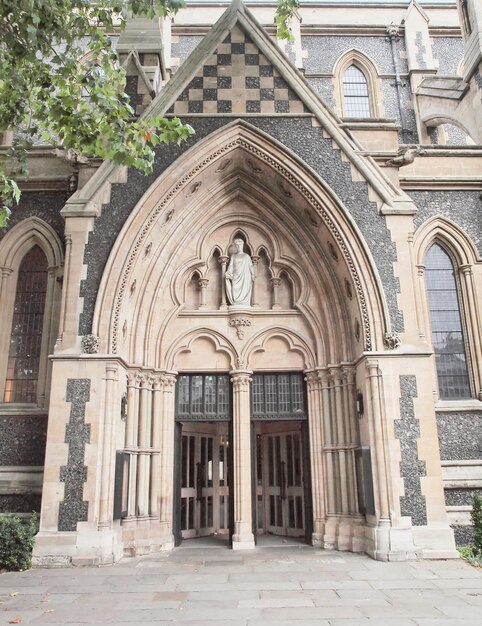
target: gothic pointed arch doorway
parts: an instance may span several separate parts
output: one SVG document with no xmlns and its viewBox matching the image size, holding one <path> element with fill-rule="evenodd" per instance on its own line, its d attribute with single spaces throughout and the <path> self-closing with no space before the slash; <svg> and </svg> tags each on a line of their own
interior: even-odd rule
<svg viewBox="0 0 482 626">
<path fill-rule="evenodd" d="M 131 381 L 140 376 L 139 390 L 129 387 L 126 444 L 130 460 L 129 513 L 122 523 L 125 540 L 135 552 L 143 523 L 164 547 L 183 535 L 230 531 L 234 549 L 253 548 L 257 531 L 308 536 L 314 545 L 353 550 L 365 550 L 363 481 L 374 484 L 368 468 L 360 466 L 362 438 L 369 442 L 370 432 L 360 433 L 356 405 L 356 388 L 365 384 L 363 352 L 381 345 L 386 311 L 372 260 L 351 219 L 326 185 L 276 142 L 240 121 L 202 141 L 154 183 L 135 209 L 115 245 L 103 279 L 93 327 L 105 343 L 105 349 L 125 360 Z M 232 398 L 232 415 L 216 421 L 204 407 L 194 420 L 179 412 L 179 384 L 186 377 L 228 376 Z M 294 374 L 304 387 L 304 413 L 283 418 L 283 409 L 267 410 L 268 419 L 255 418 L 253 393 L 258 381 L 276 377 L 276 396 L 284 397 L 285 377 Z M 225 290 L 236 240 L 240 240 L 254 279 L 248 301 L 230 302 Z M 229 489 L 222 491 L 220 463 L 232 464 Z M 232 462 L 221 458 L 221 438 L 228 440 Z M 386 480 L 385 470 L 379 463 L 375 480 Z M 176 423 L 183 423 L 183 433 L 175 438 Z M 233 504 L 222 512 L 220 497 Z M 151 434 L 136 442 L 135 432 Z"/>
</svg>

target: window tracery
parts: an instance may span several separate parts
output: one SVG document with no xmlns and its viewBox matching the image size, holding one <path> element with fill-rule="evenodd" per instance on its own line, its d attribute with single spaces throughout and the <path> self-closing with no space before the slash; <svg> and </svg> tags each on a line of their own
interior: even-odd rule
<svg viewBox="0 0 482 626">
<path fill-rule="evenodd" d="M 46 300 L 48 271 L 46 256 L 38 246 L 34 246 L 24 257 L 20 265 L 17 283 L 11 332 L 5 385 L 4 402 L 11 403 L 36 403 L 42 340 L 42 335 Z"/>
<path fill-rule="evenodd" d="M 425 260 L 425 274 L 427 297 L 430 314 L 432 340 L 435 356 L 439 393 L 440 398 L 444 400 L 451 400 L 471 397 L 468 364 L 462 320 L 460 301 L 456 281 L 453 262 L 446 250 L 438 243 L 433 243 L 427 252 Z"/>
<path fill-rule="evenodd" d="M 371 117 L 370 97 L 367 78 L 363 72 L 355 64 L 351 64 L 346 70 L 343 75 L 343 112 L 345 117 L 356 117 L 358 118 Z"/>
</svg>

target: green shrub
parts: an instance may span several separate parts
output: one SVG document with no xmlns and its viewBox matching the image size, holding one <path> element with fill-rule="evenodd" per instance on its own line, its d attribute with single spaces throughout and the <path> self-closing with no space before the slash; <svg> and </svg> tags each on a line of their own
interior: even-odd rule
<svg viewBox="0 0 482 626">
<path fill-rule="evenodd" d="M 37 516 L 34 512 L 29 520 L 23 520 L 15 515 L 0 515 L 0 569 L 6 569 L 10 571 L 21 571 L 29 568 L 31 564 L 31 559 L 34 542 L 34 538 L 38 530 Z"/>
<path fill-rule="evenodd" d="M 474 552 L 482 557 L 482 496 L 474 492 L 473 496 L 471 517 L 474 528 Z"/>
</svg>

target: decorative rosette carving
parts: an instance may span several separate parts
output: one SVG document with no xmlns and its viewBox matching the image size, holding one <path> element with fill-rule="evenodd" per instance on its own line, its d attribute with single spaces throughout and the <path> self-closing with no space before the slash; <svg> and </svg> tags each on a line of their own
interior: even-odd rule
<svg viewBox="0 0 482 626">
<path fill-rule="evenodd" d="M 384 335 L 384 343 L 387 348 L 391 350 L 398 348 L 401 344 L 401 340 L 397 332 L 386 332 Z"/>
</svg>

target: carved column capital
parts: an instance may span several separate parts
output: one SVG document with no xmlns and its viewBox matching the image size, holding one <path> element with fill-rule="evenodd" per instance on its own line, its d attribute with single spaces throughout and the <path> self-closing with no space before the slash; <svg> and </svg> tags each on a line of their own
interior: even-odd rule
<svg viewBox="0 0 482 626">
<path fill-rule="evenodd" d="M 142 389 L 147 389 L 151 387 L 152 382 L 152 378 L 150 373 L 148 372 L 141 372 L 143 373 L 139 373 L 138 380 L 139 384 Z"/>
<path fill-rule="evenodd" d="M 0 268 L 2 278 L 7 278 L 12 274 L 13 270 L 12 268 L 7 267 L 4 267 Z"/>
<path fill-rule="evenodd" d="M 130 387 L 138 387 L 139 385 L 139 372 L 137 371 L 132 371 L 132 370 L 127 372 L 127 386 Z"/>
<path fill-rule="evenodd" d="M 165 372 L 160 375 L 160 384 L 163 391 L 168 392 L 172 392 L 174 389 L 176 383 L 177 377 L 174 373 Z"/>
<path fill-rule="evenodd" d="M 341 384 L 342 380 L 342 373 L 339 367 L 330 367 L 329 370 L 330 377 L 334 385 L 337 386 Z"/>
<path fill-rule="evenodd" d="M 342 373 L 343 377 L 348 384 L 354 384 L 356 378 L 354 368 L 351 366 L 342 366 Z"/>
<path fill-rule="evenodd" d="M 379 364 L 378 360 L 374 359 L 368 359 L 366 362 L 366 368 L 368 372 L 368 376 L 371 377 L 378 377 L 380 372 L 379 368 Z"/>
<path fill-rule="evenodd" d="M 274 287 L 279 287 L 281 283 L 281 278 L 277 277 L 273 277 L 270 279 L 273 286 Z"/>
<path fill-rule="evenodd" d="M 318 379 L 321 385 L 322 389 L 326 389 L 329 387 L 330 383 L 330 378 L 329 373 L 327 369 L 318 369 L 317 371 Z"/>
<path fill-rule="evenodd" d="M 107 363 L 106 366 L 106 377 L 110 380 L 117 380 L 118 368 L 118 367 L 117 363 Z"/>
<path fill-rule="evenodd" d="M 307 384 L 308 391 L 318 390 L 321 386 L 319 377 L 319 373 L 315 370 L 311 371 L 305 372 L 305 380 Z"/>
<path fill-rule="evenodd" d="M 232 385 L 235 392 L 244 391 L 248 391 L 250 383 L 252 380 L 251 376 L 252 372 L 251 370 L 237 370 L 230 372 Z"/>
</svg>

